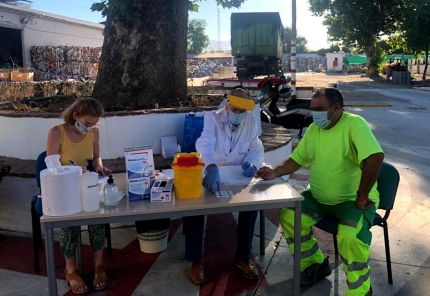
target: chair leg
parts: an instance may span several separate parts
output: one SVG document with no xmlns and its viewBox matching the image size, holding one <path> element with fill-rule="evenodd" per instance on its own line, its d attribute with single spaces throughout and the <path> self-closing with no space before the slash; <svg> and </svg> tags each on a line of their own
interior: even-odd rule
<svg viewBox="0 0 430 296">
<path fill-rule="evenodd" d="M 110 224 L 108 223 L 106 224 L 105 225 L 105 234 L 107 241 L 107 250 L 108 258 L 112 258 L 112 246 L 111 237 Z"/>
<path fill-rule="evenodd" d="M 35 273 L 39 273 L 40 271 L 40 266 L 39 251 L 42 247 L 41 227 L 40 223 L 40 219 L 39 215 L 35 212 L 35 203 L 33 200 L 31 203 L 31 214 L 32 224 L 33 246 L 34 268 Z"/>
<path fill-rule="evenodd" d="M 337 238 L 336 234 L 333 234 L 333 240 L 335 252 L 336 257 L 339 253 L 338 248 L 338 246 Z"/>
<path fill-rule="evenodd" d="M 386 259 L 387 268 L 388 280 L 389 284 L 393 284 L 392 274 L 391 263 L 390 249 L 389 242 L 388 229 L 388 225 L 386 221 L 383 222 L 384 236 L 385 245 Z"/>
<path fill-rule="evenodd" d="M 259 213 L 260 211 L 260 254 L 263 255 L 265 254 L 265 215 L 264 210 L 260 210 Z"/>
</svg>

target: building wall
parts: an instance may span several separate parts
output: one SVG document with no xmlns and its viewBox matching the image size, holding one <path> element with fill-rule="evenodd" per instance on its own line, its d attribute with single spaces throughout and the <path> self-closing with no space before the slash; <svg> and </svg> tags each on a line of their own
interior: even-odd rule
<svg viewBox="0 0 430 296">
<path fill-rule="evenodd" d="M 27 24 L 19 22 L 21 17 L 19 14 L 0 11 L 0 26 L 10 28 L 22 30 L 23 52 L 24 65 L 27 66 L 31 62 L 30 55 L 30 50 L 31 46 L 44 46 L 49 45 L 53 46 L 64 45 L 101 47 L 103 43 L 102 25 L 95 24 L 94 28 L 78 24 L 70 24 L 57 21 L 44 19 L 44 15 L 40 15 L 36 17 L 25 18 L 24 21 L 28 20 Z"/>
<path fill-rule="evenodd" d="M 343 71 L 343 61 L 344 55 L 342 52 L 341 54 L 337 53 L 328 53 L 326 54 L 327 60 L 327 71 Z M 333 66 L 333 62 L 334 62 L 337 57 L 337 66 Z"/>
</svg>

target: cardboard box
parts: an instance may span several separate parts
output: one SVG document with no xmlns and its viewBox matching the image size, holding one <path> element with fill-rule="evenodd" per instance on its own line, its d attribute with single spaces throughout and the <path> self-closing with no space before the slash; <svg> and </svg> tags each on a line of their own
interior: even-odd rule
<svg viewBox="0 0 430 296">
<path fill-rule="evenodd" d="M 11 81 L 14 82 L 23 82 L 34 81 L 34 73 L 32 72 L 20 72 L 14 71 L 16 72 L 11 72 Z"/>
<path fill-rule="evenodd" d="M 151 190 L 151 202 L 171 202 L 173 198 L 172 196 L 174 180 L 172 179 L 168 179 L 166 180 L 156 180 Z"/>
<path fill-rule="evenodd" d="M 8 72 L 0 72 L 0 81 L 9 81 L 9 79 L 10 73 Z"/>
<path fill-rule="evenodd" d="M 142 146 L 144 147 L 127 148 L 125 150 L 126 174 L 127 194 L 129 201 L 133 201 L 145 199 L 150 199 L 151 176 L 155 175 L 154 162 L 152 150 L 152 146 Z"/>
<path fill-rule="evenodd" d="M 175 136 L 161 136 L 161 141 L 162 155 L 164 159 L 173 159 L 176 153 L 180 152 L 181 151 L 180 147 L 177 142 L 177 137 Z"/>
</svg>

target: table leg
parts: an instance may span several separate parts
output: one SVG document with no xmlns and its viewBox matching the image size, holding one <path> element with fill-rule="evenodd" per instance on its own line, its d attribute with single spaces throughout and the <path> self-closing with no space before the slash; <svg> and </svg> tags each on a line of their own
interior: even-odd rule
<svg viewBox="0 0 430 296">
<path fill-rule="evenodd" d="M 46 251 L 47 271 L 48 279 L 49 295 L 52 296 L 57 296 L 58 295 L 56 277 L 55 266 L 54 245 L 53 230 L 50 224 L 49 223 L 45 223 L 45 247 Z"/>
<path fill-rule="evenodd" d="M 263 255 L 265 254 L 265 214 L 264 210 L 260 210 L 260 231 L 260 254 Z"/>
<path fill-rule="evenodd" d="M 296 201 L 295 204 L 294 227 L 294 262 L 293 271 L 294 287 L 293 291 L 295 292 L 292 294 L 296 296 L 300 295 L 300 270 L 301 248 L 301 206 L 302 202 Z"/>
<path fill-rule="evenodd" d="M 76 259 L 77 269 L 80 275 L 81 274 L 83 273 L 82 260 L 81 243 L 82 245 L 81 231 L 81 227 L 79 227 L 77 243 L 76 255 Z"/>
</svg>

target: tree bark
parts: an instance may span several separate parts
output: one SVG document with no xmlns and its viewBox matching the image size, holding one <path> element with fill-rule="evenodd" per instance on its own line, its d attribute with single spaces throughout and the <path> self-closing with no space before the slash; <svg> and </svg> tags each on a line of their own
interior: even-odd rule
<svg viewBox="0 0 430 296">
<path fill-rule="evenodd" d="M 425 56 L 426 58 L 426 59 L 423 75 L 422 79 L 423 81 L 426 80 L 426 77 L 428 65 L 429 51 L 430 46 L 428 46 L 426 52 Z"/>
<path fill-rule="evenodd" d="M 373 58 L 375 47 L 375 45 L 374 38 L 370 38 L 368 46 L 366 49 L 367 67 L 367 76 L 372 77 L 376 76 L 378 75 L 376 71 L 375 67 L 373 63 Z"/>
<path fill-rule="evenodd" d="M 188 5 L 188 0 L 147 0 L 133 2 L 133 14 L 132 19 L 129 23 L 115 14 L 117 7 L 109 7 L 104 33 L 104 40 L 99 70 L 93 93 L 93 97 L 101 101 L 107 111 L 112 110 L 153 108 L 156 103 L 161 107 L 171 107 L 178 106 L 179 101 L 187 99 L 186 64 Z"/>
</svg>

